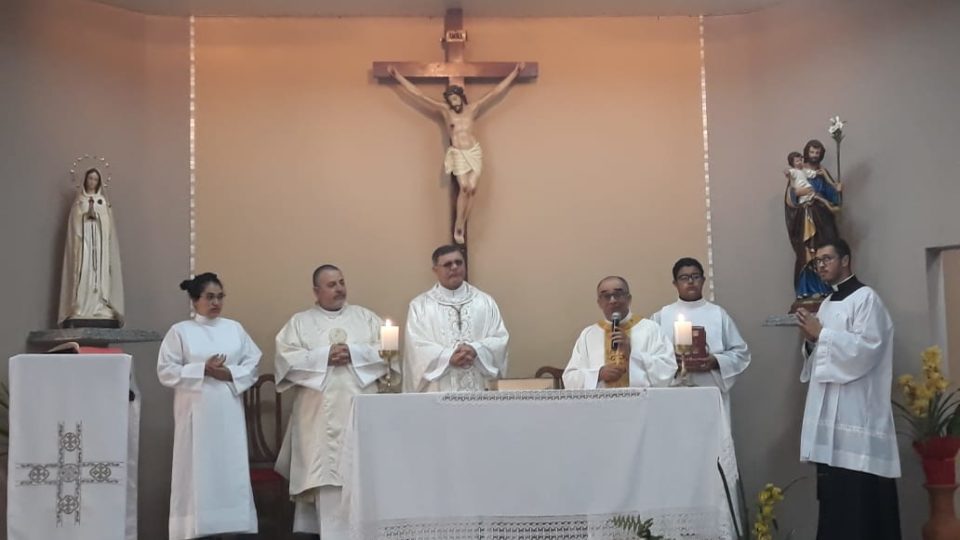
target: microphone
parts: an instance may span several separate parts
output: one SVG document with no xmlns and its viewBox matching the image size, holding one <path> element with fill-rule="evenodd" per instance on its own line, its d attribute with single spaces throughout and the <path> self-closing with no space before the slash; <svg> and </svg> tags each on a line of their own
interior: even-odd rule
<svg viewBox="0 0 960 540">
<path fill-rule="evenodd" d="M 618 312 L 614 312 L 611 317 L 612 329 L 615 331 L 619 329 L 619 325 L 621 321 L 622 315 Z M 619 342 L 612 342 L 611 346 L 611 350 L 616 351 L 619 349 Z"/>
</svg>

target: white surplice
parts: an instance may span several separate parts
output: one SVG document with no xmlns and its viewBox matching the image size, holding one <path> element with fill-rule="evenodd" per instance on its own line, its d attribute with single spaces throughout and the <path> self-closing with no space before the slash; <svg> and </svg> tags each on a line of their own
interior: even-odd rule
<svg viewBox="0 0 960 540">
<path fill-rule="evenodd" d="M 801 435 L 801 461 L 814 462 L 890 478 L 899 477 L 901 473 L 891 401 L 894 327 L 888 312 L 878 294 L 852 277 L 835 288 L 835 292 L 821 304 L 817 316 L 823 327 L 818 340 L 809 354 L 805 345 L 801 382 L 809 382 Z"/>
<path fill-rule="evenodd" d="M 255 533 L 258 529 L 250 479 L 244 411 L 241 394 L 255 383 L 261 352 L 238 322 L 220 317 L 211 319 L 198 315 L 193 319 L 172 325 L 161 344 L 158 361 L 158 374 L 161 384 L 175 389 L 174 404 L 175 425 L 169 527 L 170 540 L 181 540 L 225 533 Z M 206 360 L 222 353 L 234 380 L 227 382 L 204 376 Z"/>
<path fill-rule="evenodd" d="M 439 284 L 410 301 L 405 331 L 403 386 L 405 392 L 477 391 L 485 389 L 487 379 L 498 379 L 506 373 L 508 359 L 507 348 L 509 335 L 493 297 L 465 282 L 457 290 L 450 290 Z M 469 345 L 477 352 L 477 361 L 469 368 L 452 367 L 449 362 L 455 348 L 464 343 Z"/>
<path fill-rule="evenodd" d="M 681 313 L 692 325 L 705 327 L 708 352 L 716 358 L 720 369 L 707 372 L 689 373 L 690 380 L 697 386 L 715 386 L 721 390 L 728 423 L 731 419 L 729 393 L 738 376 L 749 366 L 751 355 L 747 345 L 741 336 L 734 321 L 723 308 L 704 299 L 690 302 L 681 300 L 666 306 L 651 316 L 651 320 L 657 322 L 670 342 L 674 344 L 673 324 Z"/>
<path fill-rule="evenodd" d="M 335 485 L 337 494 L 342 483 L 340 475 L 340 446 L 355 394 L 377 393 L 376 380 L 387 373 L 387 365 L 379 354 L 379 334 L 382 321 L 374 312 L 360 306 L 344 305 L 340 311 L 329 311 L 317 306 L 294 315 L 276 336 L 276 374 L 278 391 L 295 393 L 289 422 L 275 469 L 289 479 L 290 496 L 296 501 L 295 531 L 322 535 L 326 540 L 335 540 L 337 532 L 331 529 L 336 497 L 333 490 L 325 490 L 326 497 L 319 497 L 318 488 Z M 345 366 L 328 366 L 328 359 L 331 346 L 345 343 L 350 349 L 351 363 Z"/>
<path fill-rule="evenodd" d="M 722 307 L 704 299 L 695 301 L 679 300 L 672 304 L 665 306 L 659 311 L 652 315 L 651 319 L 660 324 L 672 346 L 674 339 L 673 324 L 681 314 L 695 326 L 702 326 L 705 332 L 708 350 L 717 360 L 719 368 L 708 372 L 698 372 L 688 373 L 691 382 L 697 386 L 713 386 L 720 390 L 722 398 L 726 424 L 723 429 L 727 432 L 722 447 L 722 456 L 721 461 L 732 497 L 730 502 L 734 505 L 737 515 L 741 515 L 741 504 L 737 496 L 736 485 L 741 481 L 733 443 L 731 412 L 729 392 L 738 377 L 748 366 L 751 360 L 749 348 L 741 336 L 732 318 Z M 738 516 L 738 525 L 743 521 Z"/>
<path fill-rule="evenodd" d="M 631 355 L 629 361 L 629 386 L 634 387 L 667 386 L 676 372 L 677 368 L 672 346 L 657 324 L 647 319 L 642 319 L 630 328 Z M 599 372 L 606 360 L 606 333 L 599 324 L 593 324 L 583 330 L 575 343 L 570 360 L 563 374 L 564 387 L 568 389 L 584 389 L 605 388 L 606 384 L 599 380 Z M 633 316 L 629 313 L 624 320 L 628 320 Z"/>
</svg>

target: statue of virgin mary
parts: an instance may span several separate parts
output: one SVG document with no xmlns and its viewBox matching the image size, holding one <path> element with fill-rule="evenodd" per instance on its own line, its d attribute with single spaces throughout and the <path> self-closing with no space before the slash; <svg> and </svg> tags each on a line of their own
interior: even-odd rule
<svg viewBox="0 0 960 540">
<path fill-rule="evenodd" d="M 75 200 L 71 206 L 68 218 L 60 297 L 58 322 L 61 327 L 102 327 L 117 328 L 123 325 L 124 304 L 122 279 L 116 228 L 111 206 L 103 189 L 104 184 L 100 171 L 94 167 L 85 172 Z"/>
</svg>

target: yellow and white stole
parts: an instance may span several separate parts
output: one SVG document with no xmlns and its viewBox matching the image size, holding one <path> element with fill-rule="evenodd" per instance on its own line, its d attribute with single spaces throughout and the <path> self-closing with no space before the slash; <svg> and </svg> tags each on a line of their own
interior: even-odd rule
<svg viewBox="0 0 960 540">
<path fill-rule="evenodd" d="M 597 323 L 604 331 L 604 356 L 605 360 L 604 364 L 624 369 L 623 375 L 617 380 L 610 383 L 606 383 L 606 387 L 629 387 L 629 359 L 625 358 L 622 349 L 614 351 L 611 346 L 611 338 L 613 330 L 612 322 L 602 320 Z M 624 333 L 629 332 L 632 327 L 641 321 L 641 317 L 634 314 L 628 319 L 620 322 L 618 326 Z"/>
</svg>

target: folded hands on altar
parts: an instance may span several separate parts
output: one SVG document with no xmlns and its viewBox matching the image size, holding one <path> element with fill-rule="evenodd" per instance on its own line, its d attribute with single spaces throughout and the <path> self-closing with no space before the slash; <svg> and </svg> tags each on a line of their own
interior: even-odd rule
<svg viewBox="0 0 960 540">
<path fill-rule="evenodd" d="M 476 350 L 468 344 L 462 342 L 454 351 L 449 362 L 451 366 L 462 368 L 468 368 L 473 365 L 477 358 Z"/>
<path fill-rule="evenodd" d="M 208 376 L 221 381 L 232 381 L 232 374 L 228 368 L 225 365 L 226 358 L 224 354 L 217 354 L 212 356 L 206 361 L 204 371 L 205 376 Z"/>
<path fill-rule="evenodd" d="M 343 366 L 351 363 L 351 358 L 349 346 L 345 344 L 337 344 L 331 346 L 328 358 L 328 364 L 332 366 Z"/>
</svg>

